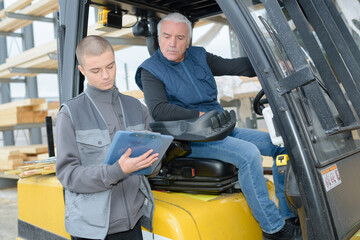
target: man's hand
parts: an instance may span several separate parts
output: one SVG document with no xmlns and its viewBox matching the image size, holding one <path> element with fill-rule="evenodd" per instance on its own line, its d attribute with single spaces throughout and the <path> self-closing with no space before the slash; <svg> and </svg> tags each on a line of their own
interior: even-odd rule
<svg viewBox="0 0 360 240">
<path fill-rule="evenodd" d="M 151 166 L 158 158 L 159 153 L 151 154 L 153 151 L 152 149 L 140 156 L 135 158 L 130 158 L 131 152 L 132 154 L 131 148 L 128 148 L 126 152 L 122 155 L 118 161 L 119 164 L 121 168 L 125 174 L 129 174 L 135 171 Z"/>
<path fill-rule="evenodd" d="M 200 117 L 206 113 L 207 112 L 199 112 L 199 117 Z"/>
</svg>

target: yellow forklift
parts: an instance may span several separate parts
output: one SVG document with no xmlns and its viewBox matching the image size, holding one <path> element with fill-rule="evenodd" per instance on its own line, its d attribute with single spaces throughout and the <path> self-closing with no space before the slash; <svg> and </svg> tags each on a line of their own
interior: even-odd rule
<svg viewBox="0 0 360 240">
<path fill-rule="evenodd" d="M 146 40 L 150 54 L 157 49 L 156 24 L 163 15 L 175 11 L 184 14 L 195 24 L 205 18 L 216 17 L 229 22 L 254 68 L 263 89 L 254 100 L 254 110 L 259 114 L 265 114 L 274 139 L 280 137 L 289 154 L 289 160 L 278 167 L 285 176 L 285 191 L 289 206 L 299 218 L 304 239 L 360 239 L 360 180 L 358 176 L 360 168 L 359 120 L 360 114 L 360 50 L 332 0 L 191 0 L 158 0 L 154 1 L 142 0 L 61 0 L 58 22 L 58 64 L 60 101 L 64 102 L 84 91 L 84 80 L 78 70 L 74 52 L 77 44 L 87 34 L 89 6 L 107 10 L 104 25 L 114 28 L 121 28 L 124 15 L 135 15 L 139 21 L 132 27 L 135 36 Z M 164 161 L 161 173 L 151 180 L 155 200 L 154 229 L 152 233 L 143 230 L 144 239 L 166 240 L 171 239 L 197 240 L 230 239 L 262 239 L 261 228 L 253 217 L 243 195 L 236 185 L 236 168 L 214 159 L 204 159 L 193 166 L 186 156 L 189 152 L 187 141 L 208 141 L 224 137 L 235 125 L 234 114 L 209 112 L 197 121 L 190 120 L 179 123 L 153 123 L 152 128 L 163 133 L 175 132 L 175 140 Z M 18 180 L 18 239 L 70 239 L 64 228 L 64 207 L 63 188 L 54 174 Z M 270 198 L 276 202 L 273 184 L 268 180 Z M 188 125 L 192 132 L 183 132 L 178 129 Z M 190 174 L 193 170 L 205 173 L 194 176 Z M 170 127 L 179 130 L 173 132 Z M 200 131 L 206 127 L 209 131 Z"/>
</svg>

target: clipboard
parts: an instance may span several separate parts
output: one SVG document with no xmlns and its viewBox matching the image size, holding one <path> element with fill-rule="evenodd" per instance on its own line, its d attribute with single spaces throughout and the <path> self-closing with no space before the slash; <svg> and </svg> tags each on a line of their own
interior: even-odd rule
<svg viewBox="0 0 360 240">
<path fill-rule="evenodd" d="M 132 148 L 131 158 L 137 157 L 147 152 L 148 150 L 153 149 L 153 153 L 159 153 L 158 160 L 148 167 L 137 171 L 131 174 L 150 175 L 153 171 L 160 163 L 166 151 L 170 145 L 173 139 L 173 136 L 167 135 L 161 135 L 157 133 L 149 132 L 139 132 L 121 131 L 117 131 L 114 137 L 106 157 L 104 163 L 105 164 L 113 165 L 125 152 L 128 148 Z"/>
</svg>

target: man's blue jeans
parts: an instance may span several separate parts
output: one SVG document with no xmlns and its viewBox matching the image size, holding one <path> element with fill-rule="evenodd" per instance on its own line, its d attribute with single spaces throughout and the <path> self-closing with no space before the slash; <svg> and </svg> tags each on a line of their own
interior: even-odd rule
<svg viewBox="0 0 360 240">
<path fill-rule="evenodd" d="M 274 202 L 269 199 L 269 195 L 265 179 L 263 172 L 262 159 L 261 155 L 273 157 L 275 159 L 277 155 L 286 153 L 285 148 L 273 145 L 268 133 L 251 129 L 239 128 L 235 128 L 229 136 L 223 140 L 211 142 L 191 142 L 192 153 L 188 157 L 203 158 L 208 158 L 217 159 L 235 165 L 238 169 L 238 178 L 242 191 L 255 218 L 259 223 L 262 230 L 267 233 L 273 233 L 279 231 L 285 224 L 284 220 L 295 216 L 290 210 L 285 199 L 284 188 L 284 176 L 278 174 L 275 160 L 272 169 L 276 195 L 279 201 L 279 208 L 278 210 Z"/>
</svg>

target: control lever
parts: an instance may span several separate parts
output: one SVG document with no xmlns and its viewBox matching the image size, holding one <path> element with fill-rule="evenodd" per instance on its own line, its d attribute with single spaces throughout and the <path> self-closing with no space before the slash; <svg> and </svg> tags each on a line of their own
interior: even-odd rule
<svg viewBox="0 0 360 240">
<path fill-rule="evenodd" d="M 211 117 L 211 119 L 210 119 L 212 124 L 212 128 L 214 129 L 220 127 L 220 124 L 217 118 L 215 117 Z"/>
</svg>

